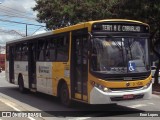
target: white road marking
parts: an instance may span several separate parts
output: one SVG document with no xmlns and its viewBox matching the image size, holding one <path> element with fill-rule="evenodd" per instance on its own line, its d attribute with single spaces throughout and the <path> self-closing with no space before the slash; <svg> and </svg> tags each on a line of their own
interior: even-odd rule
<svg viewBox="0 0 160 120">
<path fill-rule="evenodd" d="M 156 105 L 153 103 L 147 103 L 150 105 Z"/>
<path fill-rule="evenodd" d="M 77 117 L 79 118 L 74 118 L 68 120 L 84 120 L 92 118 L 90 117 Z"/>
<path fill-rule="evenodd" d="M 7 102 L 4 103 L 0 98 L 0 101 L 12 108 L 17 111 L 21 111 L 9 103 Z"/>
<path fill-rule="evenodd" d="M 139 104 L 128 106 L 126 107 L 136 108 L 143 107 L 151 105 L 156 105 L 153 103 L 147 103 L 145 104 Z"/>
<path fill-rule="evenodd" d="M 147 106 L 146 104 L 138 104 L 134 105 L 128 106 L 126 107 L 137 108 Z"/>
<path fill-rule="evenodd" d="M 8 106 L 14 109 L 15 111 L 19 111 L 20 113 L 21 109 L 20 111 L 19 109 L 15 107 L 15 104 L 11 102 L 6 99 L 1 98 L 0 101 L 7 105 Z M 37 120 L 32 117 L 26 117 L 31 120 Z"/>
</svg>

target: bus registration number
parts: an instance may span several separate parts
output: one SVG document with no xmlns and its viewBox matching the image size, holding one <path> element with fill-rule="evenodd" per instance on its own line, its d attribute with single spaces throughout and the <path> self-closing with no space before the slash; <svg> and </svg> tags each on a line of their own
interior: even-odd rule
<svg viewBox="0 0 160 120">
<path fill-rule="evenodd" d="M 128 95 L 124 95 L 123 98 L 124 99 L 133 99 L 134 97 L 134 95 L 132 94 Z"/>
</svg>

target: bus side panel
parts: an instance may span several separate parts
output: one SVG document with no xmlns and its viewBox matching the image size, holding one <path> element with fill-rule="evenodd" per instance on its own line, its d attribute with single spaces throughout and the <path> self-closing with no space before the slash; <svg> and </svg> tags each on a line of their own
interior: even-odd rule
<svg viewBox="0 0 160 120">
<path fill-rule="evenodd" d="M 52 62 L 37 62 L 36 65 L 36 70 L 37 86 L 37 91 L 48 94 L 53 95 L 53 85 L 52 87 L 53 83 L 52 70 Z"/>
<path fill-rule="evenodd" d="M 18 84 L 18 78 L 20 74 L 22 74 L 24 85 L 25 88 L 29 88 L 29 86 L 28 81 L 29 83 L 28 78 L 28 62 L 26 61 L 15 61 L 14 64 L 15 79 L 15 84 L 19 85 Z"/>
<path fill-rule="evenodd" d="M 54 62 L 53 65 L 53 79 L 54 77 L 53 86 L 53 92 L 56 97 L 58 92 L 57 89 L 58 91 L 58 85 L 60 81 L 61 80 L 65 81 L 66 85 L 67 84 L 69 91 L 69 95 L 71 95 L 70 92 L 71 94 L 70 89 L 70 66 L 69 62 Z"/>
</svg>

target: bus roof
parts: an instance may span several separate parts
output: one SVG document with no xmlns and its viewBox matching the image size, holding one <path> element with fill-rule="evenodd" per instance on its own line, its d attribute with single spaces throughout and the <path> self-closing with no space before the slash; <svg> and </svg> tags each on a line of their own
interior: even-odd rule
<svg viewBox="0 0 160 120">
<path fill-rule="evenodd" d="M 6 44 L 9 44 L 19 42 L 25 41 L 33 39 L 47 36 L 60 33 L 66 32 L 78 29 L 80 29 L 88 27 L 88 29 L 91 29 L 91 25 L 94 23 L 103 22 L 129 22 L 141 24 L 148 26 L 149 26 L 148 24 L 138 21 L 134 20 L 122 19 L 103 19 L 105 20 L 101 20 L 91 21 L 79 23 L 71 26 L 66 26 L 68 27 L 61 28 L 48 32 L 32 36 L 26 37 L 19 39 L 7 42 Z"/>
</svg>

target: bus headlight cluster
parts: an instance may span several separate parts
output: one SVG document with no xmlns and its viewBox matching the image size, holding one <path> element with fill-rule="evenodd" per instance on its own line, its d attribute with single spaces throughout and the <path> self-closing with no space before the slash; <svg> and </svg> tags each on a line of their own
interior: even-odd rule
<svg viewBox="0 0 160 120">
<path fill-rule="evenodd" d="M 152 80 L 146 84 L 143 88 L 143 89 L 147 89 L 150 85 L 151 83 L 152 85 Z"/>
<path fill-rule="evenodd" d="M 104 92 L 110 92 L 112 91 L 108 88 L 102 85 L 95 83 L 95 85 L 94 86 L 99 89 L 103 91 Z"/>
</svg>

